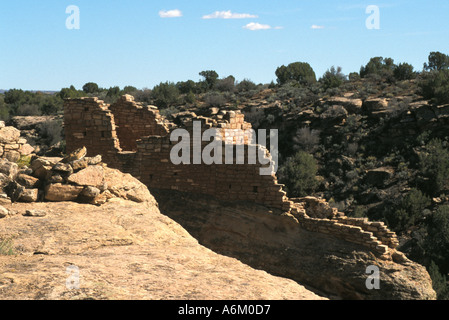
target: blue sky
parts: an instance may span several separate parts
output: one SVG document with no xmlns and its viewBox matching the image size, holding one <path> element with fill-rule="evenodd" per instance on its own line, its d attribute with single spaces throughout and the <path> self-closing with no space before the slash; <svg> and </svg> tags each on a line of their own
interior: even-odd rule
<svg viewBox="0 0 449 320">
<path fill-rule="evenodd" d="M 73 85 L 79 89 L 87 82 L 94 81 L 102 87 L 133 85 L 138 88 L 151 88 L 160 82 L 171 81 L 200 80 L 199 72 L 203 70 L 216 70 L 222 78 L 232 74 L 237 80 L 250 79 L 257 83 L 268 83 L 275 79 L 275 71 L 278 66 L 298 61 L 310 63 L 319 78 L 330 66 L 341 66 L 346 74 L 358 70 L 374 56 L 392 57 L 396 62 L 409 62 L 420 71 L 431 50 L 449 54 L 449 0 L 340 1 L 334 0 L 275 0 L 225 1 L 201 0 L 184 1 L 116 0 L 23 0 L 7 1 L 3 0 L 0 10 L 0 89 L 20 88 L 27 90 L 56 90 Z M 368 5 L 376 5 L 380 11 L 380 29 L 369 30 L 365 24 L 370 15 L 365 12 Z M 67 14 L 65 8 L 73 4 L 79 8 L 80 28 L 71 30 L 66 27 Z"/>
</svg>

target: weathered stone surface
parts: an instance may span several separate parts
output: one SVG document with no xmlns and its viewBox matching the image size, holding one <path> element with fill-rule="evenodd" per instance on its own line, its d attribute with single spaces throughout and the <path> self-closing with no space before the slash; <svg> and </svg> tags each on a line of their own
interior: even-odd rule
<svg viewBox="0 0 449 320">
<path fill-rule="evenodd" d="M 61 161 L 64 163 L 69 163 L 74 161 L 83 159 L 86 155 L 87 154 L 87 150 L 86 147 L 82 147 L 72 152 Z"/>
<path fill-rule="evenodd" d="M 338 211 L 330 206 L 329 203 L 322 199 L 317 199 L 319 198 L 308 196 L 310 197 L 291 199 L 299 203 L 304 203 L 304 208 L 306 209 L 308 216 L 312 218 L 331 219 L 336 218 Z"/>
<path fill-rule="evenodd" d="M 388 100 L 384 98 L 372 98 L 374 99 L 369 99 L 363 102 L 363 109 L 364 111 L 369 113 L 376 112 L 384 110 L 388 107 Z"/>
<path fill-rule="evenodd" d="M 102 161 L 102 156 L 100 155 L 98 155 L 94 157 L 88 157 L 84 158 L 88 161 L 88 165 L 97 165 L 101 163 Z"/>
<path fill-rule="evenodd" d="M 153 192 L 159 204 L 161 212 L 179 223 L 202 244 L 218 253 L 229 255 L 257 269 L 261 269 L 273 274 L 290 278 L 316 289 L 331 298 L 374 300 L 414 300 L 435 299 L 431 278 L 424 267 L 409 260 L 401 262 L 386 261 L 378 258 L 368 249 L 360 245 L 335 238 L 333 235 L 306 231 L 294 217 L 253 204 L 232 204 L 216 200 L 206 196 L 158 190 Z M 379 265 L 382 290 L 368 290 L 365 284 L 367 277 L 366 268 L 371 265 Z"/>
<path fill-rule="evenodd" d="M 24 174 L 18 174 L 16 178 L 16 181 L 23 186 L 27 188 L 34 188 L 38 186 L 40 181 L 39 180 L 38 178 Z"/>
<path fill-rule="evenodd" d="M 104 182 L 104 170 L 102 166 L 90 166 L 82 170 L 77 173 L 71 175 L 68 179 L 69 182 L 75 184 L 82 186 L 91 186 L 96 187 L 101 186 Z"/>
<path fill-rule="evenodd" d="M 4 206 L 0 205 L 0 219 L 3 218 L 7 217 L 9 213 L 9 212 Z"/>
<path fill-rule="evenodd" d="M 326 103 L 330 105 L 340 105 L 344 107 L 350 113 L 360 113 L 363 103 L 364 102 L 360 99 L 354 99 L 343 97 L 332 97 L 327 100 Z"/>
<path fill-rule="evenodd" d="M 22 191 L 20 196 L 18 199 L 18 201 L 23 202 L 34 202 L 38 201 L 39 193 L 39 189 L 26 189 Z"/>
<path fill-rule="evenodd" d="M 17 164 L 13 162 L 11 162 L 5 159 L 0 159 L 0 173 L 6 174 L 5 175 L 9 178 L 14 180 L 17 175 L 19 168 Z"/>
<path fill-rule="evenodd" d="M 120 200 L 99 207 L 71 202 L 53 203 L 17 204 L 13 208 L 18 211 L 35 210 L 46 212 L 46 217 L 27 218 L 21 214 L 2 220 L 0 239 L 13 238 L 13 256 L 0 256 L 0 300 L 80 300 L 84 299 L 109 300 L 248 300 L 314 300 L 323 298 L 291 280 L 271 275 L 263 271 L 254 269 L 232 258 L 217 254 L 202 246 L 179 225 L 159 212 L 157 207 Z M 66 286 L 68 266 L 76 266 L 80 273 L 80 289 L 71 289 Z"/>
<path fill-rule="evenodd" d="M 19 152 L 22 155 L 28 155 L 32 154 L 35 150 L 35 148 L 30 145 L 26 143 L 27 144 L 24 144 L 20 147 Z"/>
<path fill-rule="evenodd" d="M 145 185 L 133 177 L 129 174 L 124 174 L 117 170 L 109 168 L 104 168 L 104 181 L 107 186 L 108 191 L 113 194 L 119 197 L 137 202 L 147 202 L 151 203 L 156 204 L 155 200 Z"/>
<path fill-rule="evenodd" d="M 85 186 L 83 190 L 80 195 L 80 201 L 84 203 L 88 203 L 97 204 L 97 202 L 95 200 L 96 198 L 100 196 L 101 192 L 100 189 L 97 188 L 92 186 Z"/>
<path fill-rule="evenodd" d="M 70 164 L 73 169 L 75 172 L 83 169 L 87 168 L 89 164 L 87 159 L 85 158 L 82 159 L 73 161 Z"/>
<path fill-rule="evenodd" d="M 62 175 L 58 173 L 53 173 L 48 179 L 47 177 L 47 182 L 52 184 L 59 183 L 64 183 L 65 181 L 64 177 L 62 177 Z"/>
<path fill-rule="evenodd" d="M 16 163 L 20 158 L 21 156 L 19 152 L 17 151 L 12 150 L 8 150 L 4 152 L 3 157 L 7 159 L 8 161 Z"/>
<path fill-rule="evenodd" d="M 11 180 L 8 176 L 3 173 L 0 173 L 0 188 L 3 189 L 7 184 L 11 182 Z"/>
<path fill-rule="evenodd" d="M 48 179 L 52 174 L 52 166 L 41 166 L 34 170 L 33 175 L 35 177 L 39 179 L 44 180 Z"/>
<path fill-rule="evenodd" d="M 47 166 L 52 167 L 62 160 L 62 158 L 58 157 L 40 157 L 34 160 L 33 160 L 30 166 L 31 169 L 36 170 L 39 168 L 43 166 Z"/>
<path fill-rule="evenodd" d="M 55 164 L 52 168 L 53 171 L 61 172 L 66 174 L 70 174 L 73 173 L 73 169 L 71 165 L 67 163 L 63 163 L 62 162 Z"/>
<path fill-rule="evenodd" d="M 65 201 L 75 201 L 84 188 L 80 186 L 65 185 L 61 184 L 49 184 L 45 189 L 45 200 L 50 201 L 56 202 Z"/>
<path fill-rule="evenodd" d="M 43 210 L 27 209 L 24 215 L 24 216 L 29 217 L 43 217 L 47 215 L 47 212 Z"/>
<path fill-rule="evenodd" d="M 20 130 L 17 129 L 13 127 L 2 127 L 4 128 L 0 128 L 0 143 L 6 144 L 13 143 L 17 142 L 17 141 L 20 137 Z"/>
</svg>

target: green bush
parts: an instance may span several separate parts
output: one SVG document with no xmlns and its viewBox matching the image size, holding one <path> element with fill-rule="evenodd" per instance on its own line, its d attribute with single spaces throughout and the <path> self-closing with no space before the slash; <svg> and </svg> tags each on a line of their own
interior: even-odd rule
<svg viewBox="0 0 449 320">
<path fill-rule="evenodd" d="M 329 70 L 328 69 L 320 80 L 319 80 L 322 84 L 325 90 L 333 88 L 337 88 L 341 86 L 346 80 L 346 76 L 341 72 L 343 68 L 339 67 L 336 69 L 333 65 Z"/>
<path fill-rule="evenodd" d="M 179 103 L 179 98 L 180 94 L 177 86 L 173 83 L 169 82 L 165 82 L 155 86 L 151 92 L 151 96 L 156 106 L 161 109 L 167 108 L 173 106 Z"/>
<path fill-rule="evenodd" d="M 420 90 L 421 88 L 421 93 L 425 99 L 431 100 L 435 103 L 440 104 L 444 104 L 449 103 L 449 68 L 444 70 L 436 71 L 432 71 L 428 73 L 424 74 L 423 79 L 419 84 Z"/>
<path fill-rule="evenodd" d="M 303 151 L 299 151 L 291 158 L 287 159 L 286 163 L 279 168 L 279 180 L 286 186 L 286 190 L 290 197 L 303 197 L 312 194 L 316 189 L 318 185 L 317 174 L 318 167 L 316 161 L 313 156 Z"/>
<path fill-rule="evenodd" d="M 415 78 L 416 77 L 416 73 L 414 71 L 414 67 L 411 65 L 407 63 L 401 63 L 393 70 L 394 77 L 398 80 L 402 81 L 403 80 L 410 80 Z"/>
<path fill-rule="evenodd" d="M 285 84 L 290 81 L 296 81 L 302 85 L 308 85 L 312 84 L 316 82 L 316 75 L 314 71 L 311 66 L 307 63 L 303 62 L 297 62 L 289 64 L 288 66 L 282 66 L 278 68 L 275 73 L 276 74 L 278 83 L 281 85 Z"/>
<path fill-rule="evenodd" d="M 360 75 L 363 79 L 370 75 L 376 75 L 382 77 L 386 77 L 391 76 L 396 66 L 394 64 L 394 60 L 390 58 L 376 57 L 370 59 L 366 66 L 362 66 L 360 71 Z"/>
<path fill-rule="evenodd" d="M 84 92 L 88 94 L 92 94 L 97 92 L 99 91 L 99 87 L 98 84 L 91 82 L 89 82 L 85 84 L 82 89 L 83 89 Z"/>
<path fill-rule="evenodd" d="M 431 52 L 429 55 L 428 59 L 428 63 L 424 63 L 424 69 L 428 71 L 439 71 L 444 70 L 449 68 L 449 56 L 440 52 Z"/>
<path fill-rule="evenodd" d="M 388 224 L 394 231 L 399 232 L 405 231 L 408 228 L 415 225 L 417 222 L 423 218 L 423 212 L 431 203 L 430 199 L 418 189 L 412 189 L 402 200 L 395 210 L 388 210 L 385 216 Z"/>
<path fill-rule="evenodd" d="M 430 194 L 435 196 L 439 196 L 441 192 L 449 189 L 449 150 L 443 147 L 443 142 L 439 139 L 433 139 L 424 147 L 424 151 L 420 155 L 420 175 L 426 179 L 426 182 L 424 186 L 426 191 Z"/>
<path fill-rule="evenodd" d="M 423 246 L 427 254 L 427 258 L 435 262 L 443 274 L 447 274 L 449 271 L 449 206 L 440 206 L 431 217 L 427 227 L 427 237 L 425 238 Z"/>
<path fill-rule="evenodd" d="M 430 265 L 428 268 L 428 272 L 432 280 L 433 289 L 434 289 L 437 294 L 437 299 L 440 300 L 449 300 L 449 286 L 445 275 L 441 273 L 439 268 L 435 262 L 431 261 Z"/>
</svg>

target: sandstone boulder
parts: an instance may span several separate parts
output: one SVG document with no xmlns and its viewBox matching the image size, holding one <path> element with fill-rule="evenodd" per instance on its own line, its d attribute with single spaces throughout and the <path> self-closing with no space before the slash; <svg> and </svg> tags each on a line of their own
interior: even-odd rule
<svg viewBox="0 0 449 320">
<path fill-rule="evenodd" d="M 4 128 L 0 128 L 0 143 L 5 144 L 9 144 L 17 142 L 17 141 L 20 137 L 20 130 L 17 129 L 13 127 L 2 127 Z"/>
<path fill-rule="evenodd" d="M 3 218 L 7 217 L 9 213 L 9 211 L 4 207 L 0 205 L 0 219 Z"/>
<path fill-rule="evenodd" d="M 25 156 L 30 155 L 35 151 L 35 148 L 30 145 L 26 143 L 27 144 L 24 144 L 20 147 L 19 152 L 20 154 Z"/>
<path fill-rule="evenodd" d="M 331 219 L 335 218 L 338 214 L 338 210 L 336 208 L 332 208 L 327 201 L 313 197 L 309 196 L 309 197 L 290 199 L 297 203 L 303 203 L 308 216 L 312 218 L 327 219 Z"/>
<path fill-rule="evenodd" d="M 58 184 L 49 184 L 45 189 L 45 200 L 54 202 L 67 201 L 75 201 L 78 197 L 84 188 L 81 186 L 77 186 Z"/>
<path fill-rule="evenodd" d="M 105 174 L 104 178 L 108 191 L 118 197 L 136 202 L 144 202 L 155 203 L 155 199 L 151 194 L 146 186 L 138 180 L 133 177 L 129 174 L 124 174 L 117 170 L 109 168 L 104 168 L 104 172 Z"/>
<path fill-rule="evenodd" d="M 39 179 L 29 175 L 25 174 L 18 174 L 16 178 L 16 181 L 23 186 L 27 188 L 34 188 L 38 186 L 40 181 L 39 180 Z"/>
<path fill-rule="evenodd" d="M 104 170 L 102 166 L 90 166 L 82 170 L 77 173 L 73 174 L 68 178 L 68 182 L 74 184 L 81 186 L 86 186 L 99 187 L 104 184 L 104 179 L 105 175 Z"/>
<path fill-rule="evenodd" d="M 21 156 L 21 155 L 18 151 L 12 150 L 8 150 L 4 152 L 3 157 L 7 159 L 8 161 L 16 163 L 16 162 L 20 160 Z"/>
<path fill-rule="evenodd" d="M 383 111 L 387 109 L 388 105 L 388 100 L 384 98 L 375 98 L 371 99 L 367 99 L 367 100 L 363 102 L 363 110 L 367 113 L 373 113 Z"/>
<path fill-rule="evenodd" d="M 6 159 L 0 159 L 0 173 L 2 173 L 10 179 L 15 179 L 18 173 L 19 168 L 17 164 L 13 162 L 11 162 Z"/>
<path fill-rule="evenodd" d="M 327 104 L 334 105 L 338 105 L 342 106 L 350 113 L 360 113 L 362 108 L 363 102 L 361 99 L 352 99 L 345 97 L 332 97 L 326 101 Z"/>
<path fill-rule="evenodd" d="M 39 189 L 23 189 L 21 193 L 19 198 L 18 199 L 19 202 L 34 202 L 38 201 L 39 195 Z"/>
</svg>

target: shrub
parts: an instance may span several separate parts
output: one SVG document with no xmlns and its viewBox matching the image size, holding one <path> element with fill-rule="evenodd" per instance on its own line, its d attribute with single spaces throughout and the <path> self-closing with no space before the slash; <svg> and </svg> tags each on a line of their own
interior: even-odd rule
<svg viewBox="0 0 449 320">
<path fill-rule="evenodd" d="M 229 77 L 222 79 L 218 80 L 216 84 L 215 85 L 215 89 L 222 92 L 234 92 L 235 88 L 235 79 L 233 76 L 229 76 Z"/>
<path fill-rule="evenodd" d="M 389 58 L 377 57 L 375 57 L 370 59 L 366 66 L 362 66 L 360 72 L 360 77 L 365 78 L 369 75 L 377 75 L 381 77 L 386 77 L 391 76 L 395 67 L 393 59 Z"/>
<path fill-rule="evenodd" d="M 217 92 L 210 92 L 205 95 L 205 103 L 207 107 L 215 107 L 220 108 L 225 106 L 226 105 L 226 101 L 225 97 L 221 94 Z"/>
<path fill-rule="evenodd" d="M 423 217 L 423 212 L 431 203 L 430 199 L 424 194 L 420 190 L 412 189 L 402 200 L 400 204 L 396 208 L 396 210 L 388 210 L 385 217 L 390 227 L 397 232 L 405 231 L 408 228 L 412 226 Z"/>
<path fill-rule="evenodd" d="M 38 126 L 40 133 L 41 136 L 45 139 L 46 139 L 48 146 L 52 146 L 62 141 L 63 137 L 62 135 L 63 133 L 62 127 L 63 128 L 62 120 L 55 120 L 53 121 L 47 121 L 42 123 Z"/>
<path fill-rule="evenodd" d="M 82 89 L 83 89 L 84 92 L 88 94 L 92 94 L 97 92 L 99 91 L 99 87 L 98 84 L 91 82 L 89 82 L 85 84 Z"/>
<path fill-rule="evenodd" d="M 156 106 L 161 109 L 167 108 L 178 104 L 179 100 L 179 96 L 180 94 L 178 89 L 174 83 L 169 82 L 165 82 L 155 86 L 151 92 L 151 96 Z"/>
<path fill-rule="evenodd" d="M 328 70 L 327 70 L 323 76 L 320 80 L 320 81 L 323 85 L 325 90 L 332 88 L 337 88 L 341 86 L 347 78 L 346 77 L 342 72 L 342 68 L 340 67 L 339 66 L 336 70 L 334 66 L 333 66 Z"/>
<path fill-rule="evenodd" d="M 282 66 L 278 68 L 275 73 L 276 74 L 278 83 L 281 85 L 293 80 L 298 82 L 302 85 L 308 85 L 312 84 L 316 82 L 316 75 L 314 71 L 311 66 L 307 63 L 303 62 L 296 62 L 290 64 L 287 66 Z"/>
<path fill-rule="evenodd" d="M 292 157 L 288 159 L 284 165 L 279 168 L 279 178 L 281 183 L 285 184 L 287 191 L 291 197 L 303 197 L 311 194 L 316 190 L 318 183 L 316 176 L 318 168 L 316 161 L 313 156 L 303 151 L 299 151 Z"/>
<path fill-rule="evenodd" d="M 17 109 L 17 115 L 22 116 L 39 116 L 42 114 L 38 105 L 34 105 L 24 104 L 25 105 L 20 105 Z"/>
<path fill-rule="evenodd" d="M 304 128 L 299 129 L 295 137 L 293 137 L 293 141 L 300 146 L 305 151 L 309 152 L 313 151 L 320 142 L 320 131 L 318 130 L 312 130 L 308 127 L 304 127 Z"/>
<path fill-rule="evenodd" d="M 236 85 L 236 88 L 237 92 L 241 93 L 242 92 L 247 92 L 258 89 L 257 88 L 257 86 L 255 83 L 248 79 L 244 79 Z"/>
<path fill-rule="evenodd" d="M 437 294 L 437 299 L 440 300 L 449 300 L 449 286 L 445 275 L 441 273 L 439 268 L 435 262 L 431 261 L 430 265 L 428 268 L 428 272 L 432 280 L 432 284 L 433 288 Z"/>
<path fill-rule="evenodd" d="M 429 99 L 436 103 L 440 104 L 444 104 L 449 103 L 449 69 L 438 71 L 432 71 L 424 75 L 423 80 L 419 84 L 420 90 L 421 88 L 421 93 L 425 99 Z"/>
<path fill-rule="evenodd" d="M 438 266 L 443 274 L 447 274 L 449 271 L 449 206 L 440 206 L 431 217 L 427 227 L 427 231 L 428 235 L 424 241 L 423 246 L 427 253 L 428 251 L 427 257 L 435 262 Z"/>
<path fill-rule="evenodd" d="M 431 52 L 429 55 L 428 59 L 428 63 L 424 63 L 424 69 L 428 71 L 439 71 L 444 70 L 449 68 L 449 56 L 440 52 Z"/>
<path fill-rule="evenodd" d="M 416 77 L 416 73 L 414 71 L 414 67 L 411 65 L 407 63 L 401 63 L 395 68 L 393 73 L 395 78 L 398 80 L 410 80 L 415 78 Z"/>
<path fill-rule="evenodd" d="M 437 196 L 443 191 L 449 189 L 449 150 L 443 147 L 442 141 L 438 139 L 433 139 L 424 147 L 424 151 L 420 155 L 420 174 L 427 179 L 426 191 L 430 194 Z"/>
</svg>

